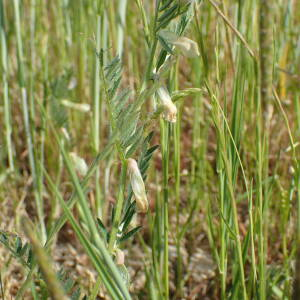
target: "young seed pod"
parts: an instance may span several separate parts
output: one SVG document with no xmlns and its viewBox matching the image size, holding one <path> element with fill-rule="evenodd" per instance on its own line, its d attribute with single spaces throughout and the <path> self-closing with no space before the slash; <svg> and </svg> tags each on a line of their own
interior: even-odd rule
<svg viewBox="0 0 300 300">
<path fill-rule="evenodd" d="M 144 182 L 141 174 L 137 164 L 136 160 L 129 158 L 128 161 L 128 169 L 130 177 L 130 181 L 131 185 L 135 198 L 138 210 L 138 212 L 143 212 L 143 213 L 147 212 L 148 208 L 148 202 L 146 194 Z"/>
<path fill-rule="evenodd" d="M 84 159 L 78 156 L 75 152 L 72 152 L 69 154 L 73 163 L 74 163 L 75 169 L 81 176 L 85 176 L 87 174 L 88 168 L 88 167 Z"/>
<path fill-rule="evenodd" d="M 167 89 L 163 86 L 157 90 L 158 97 L 160 98 L 162 105 L 164 109 L 163 115 L 164 119 L 170 122 L 175 123 L 177 118 L 177 109 L 176 105 L 172 102 L 171 97 Z"/>
</svg>

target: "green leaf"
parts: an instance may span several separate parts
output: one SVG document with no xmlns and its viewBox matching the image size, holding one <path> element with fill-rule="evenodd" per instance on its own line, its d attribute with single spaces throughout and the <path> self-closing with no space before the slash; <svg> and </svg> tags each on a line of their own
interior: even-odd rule
<svg viewBox="0 0 300 300">
<path fill-rule="evenodd" d="M 79 300 L 80 295 L 81 291 L 80 287 L 79 289 L 78 287 L 72 294 L 70 298 L 70 300 Z"/>
<path fill-rule="evenodd" d="M 171 5 L 174 0 L 168 0 L 170 1 L 166 1 L 166 3 L 160 7 L 159 11 L 161 12 L 166 9 Z"/>
<path fill-rule="evenodd" d="M 21 250 L 19 251 L 19 255 L 22 256 L 24 255 L 29 248 L 30 247 L 28 243 L 25 243 L 25 244 Z"/>
<path fill-rule="evenodd" d="M 139 138 L 137 138 L 132 146 L 127 150 L 126 154 L 126 158 L 128 158 L 132 156 L 133 154 L 137 149 L 141 142 L 141 139 Z"/>
<path fill-rule="evenodd" d="M 137 140 L 141 141 L 142 139 L 143 132 L 144 128 L 145 127 L 141 126 L 135 131 L 135 133 L 131 135 L 131 136 L 126 139 L 124 137 L 124 141 L 122 146 L 125 148 L 129 147 L 130 145 L 135 144 Z"/>
<path fill-rule="evenodd" d="M 168 9 L 159 17 L 157 21 L 160 22 L 161 22 L 167 19 L 172 19 L 176 13 L 177 9 L 179 8 L 178 4 L 173 5 L 172 7 Z"/>
<path fill-rule="evenodd" d="M 170 46 L 169 46 L 167 42 L 163 37 L 158 34 L 157 37 L 163 49 L 165 50 L 172 55 L 174 55 L 174 53 Z"/>
<path fill-rule="evenodd" d="M 123 223 L 122 230 L 123 232 L 126 231 L 126 230 L 132 219 L 132 218 L 136 211 L 136 203 L 134 200 L 128 207 L 126 211 L 125 215 L 121 223 L 122 225 Z"/>
<path fill-rule="evenodd" d="M 157 60 L 156 70 L 157 70 L 162 66 L 166 59 L 167 54 L 168 52 L 164 49 L 163 48 L 160 52 L 159 56 Z"/>
<path fill-rule="evenodd" d="M 30 267 L 33 261 L 33 253 L 31 248 L 28 252 L 28 253 L 27 263 Z"/>
<path fill-rule="evenodd" d="M 108 241 L 108 232 L 101 220 L 100 218 L 97 218 L 97 223 L 100 230 L 103 235 L 104 239 L 107 241 Z"/>
<path fill-rule="evenodd" d="M 17 237 L 15 242 L 15 246 L 16 252 L 18 255 L 22 249 L 22 242 L 20 238 L 21 237 Z"/>
<path fill-rule="evenodd" d="M 125 241 L 131 237 L 139 231 L 142 227 L 143 226 L 138 226 L 122 236 L 119 240 L 120 243 Z"/>
</svg>

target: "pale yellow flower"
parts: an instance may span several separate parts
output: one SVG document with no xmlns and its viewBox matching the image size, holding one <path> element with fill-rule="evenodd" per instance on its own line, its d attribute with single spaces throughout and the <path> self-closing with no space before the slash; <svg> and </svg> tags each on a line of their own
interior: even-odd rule
<svg viewBox="0 0 300 300">
<path fill-rule="evenodd" d="M 177 109 L 176 105 L 172 102 L 171 97 L 167 89 L 163 86 L 157 90 L 158 97 L 160 98 L 164 111 L 163 110 L 163 115 L 164 119 L 170 122 L 175 123 L 177 118 Z"/>
<path fill-rule="evenodd" d="M 168 30 L 161 30 L 160 33 L 161 37 L 162 37 L 169 43 L 175 46 L 176 50 L 177 48 L 181 54 L 187 57 L 192 58 L 199 56 L 200 54 L 198 47 L 198 44 L 194 41 L 188 38 L 180 36 L 173 32 Z"/>
<path fill-rule="evenodd" d="M 180 50 L 178 51 L 181 51 L 183 55 L 187 57 L 192 58 L 196 57 L 200 55 L 197 43 L 194 41 L 185 37 L 180 37 L 172 44 L 176 45 L 174 46 Z"/>
<path fill-rule="evenodd" d="M 72 152 L 68 155 L 70 155 L 71 159 L 74 164 L 75 169 L 81 176 L 85 176 L 86 175 L 88 171 L 88 167 L 84 159 L 78 156 L 75 152 Z"/>
<path fill-rule="evenodd" d="M 137 206 L 139 212 L 147 212 L 148 208 L 148 202 L 146 194 L 144 182 L 138 166 L 136 160 L 129 158 L 128 161 L 128 171 L 129 171 L 131 187 L 134 194 Z"/>
</svg>

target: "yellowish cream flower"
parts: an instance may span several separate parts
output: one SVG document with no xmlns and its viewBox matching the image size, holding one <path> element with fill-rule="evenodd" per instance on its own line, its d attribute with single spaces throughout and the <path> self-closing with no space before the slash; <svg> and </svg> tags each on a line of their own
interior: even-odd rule
<svg viewBox="0 0 300 300">
<path fill-rule="evenodd" d="M 128 169 L 130 177 L 130 181 L 131 185 L 135 198 L 137 206 L 139 212 L 143 212 L 143 213 L 147 212 L 148 208 L 148 202 L 146 194 L 144 182 L 137 163 L 135 159 L 129 158 L 128 161 Z"/>
<path fill-rule="evenodd" d="M 177 109 L 176 105 L 172 102 L 171 97 L 166 87 L 162 86 L 157 91 L 158 97 L 160 98 L 164 111 L 163 110 L 163 115 L 164 119 L 170 122 L 175 123 L 177 118 Z"/>
<path fill-rule="evenodd" d="M 78 156 L 75 152 L 72 152 L 69 154 L 73 163 L 74 163 L 75 169 L 81 176 L 85 176 L 86 175 L 88 171 L 88 167 L 84 159 Z"/>
<path fill-rule="evenodd" d="M 192 58 L 199 56 L 200 54 L 198 47 L 198 44 L 194 41 L 190 39 L 185 37 L 179 36 L 174 32 L 167 30 L 161 30 L 159 34 L 162 37 L 169 43 L 175 46 L 175 48 L 179 50 L 183 55 L 187 57 Z"/>
<path fill-rule="evenodd" d="M 175 41 L 173 43 L 177 49 L 182 52 L 183 55 L 189 58 L 193 58 L 198 56 L 200 55 L 197 43 L 194 41 L 188 38 L 184 37 L 180 37 Z"/>
</svg>

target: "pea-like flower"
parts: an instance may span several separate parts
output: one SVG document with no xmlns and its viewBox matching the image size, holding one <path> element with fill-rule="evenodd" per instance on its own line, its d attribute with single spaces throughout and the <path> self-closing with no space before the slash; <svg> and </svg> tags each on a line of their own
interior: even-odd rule
<svg viewBox="0 0 300 300">
<path fill-rule="evenodd" d="M 164 119 L 170 122 L 175 123 L 177 118 L 177 109 L 176 105 L 172 102 L 171 97 L 166 87 L 162 86 L 157 91 L 158 96 L 160 99 L 164 110 L 163 111 L 163 115 Z"/>
<path fill-rule="evenodd" d="M 130 177 L 130 181 L 131 185 L 135 198 L 137 206 L 139 212 L 143 212 L 143 213 L 147 212 L 148 208 L 148 202 L 146 194 L 144 182 L 137 163 L 135 159 L 129 158 L 128 161 L 128 169 Z"/>
<path fill-rule="evenodd" d="M 85 176 L 86 175 L 88 171 L 88 167 L 84 159 L 78 156 L 75 152 L 72 152 L 69 154 L 73 163 L 74 163 L 75 169 L 81 176 Z"/>
<path fill-rule="evenodd" d="M 183 55 L 187 57 L 192 58 L 196 57 L 200 55 L 197 43 L 194 41 L 188 38 L 184 37 L 180 37 L 175 41 L 174 40 L 173 45 L 182 52 Z"/>
<path fill-rule="evenodd" d="M 161 30 L 159 33 L 162 38 L 167 42 L 175 46 L 175 49 L 178 49 L 181 54 L 187 57 L 192 58 L 199 56 L 200 54 L 198 47 L 198 44 L 194 41 L 186 37 L 180 36 L 179 36 L 174 32 L 167 30 Z"/>
</svg>

